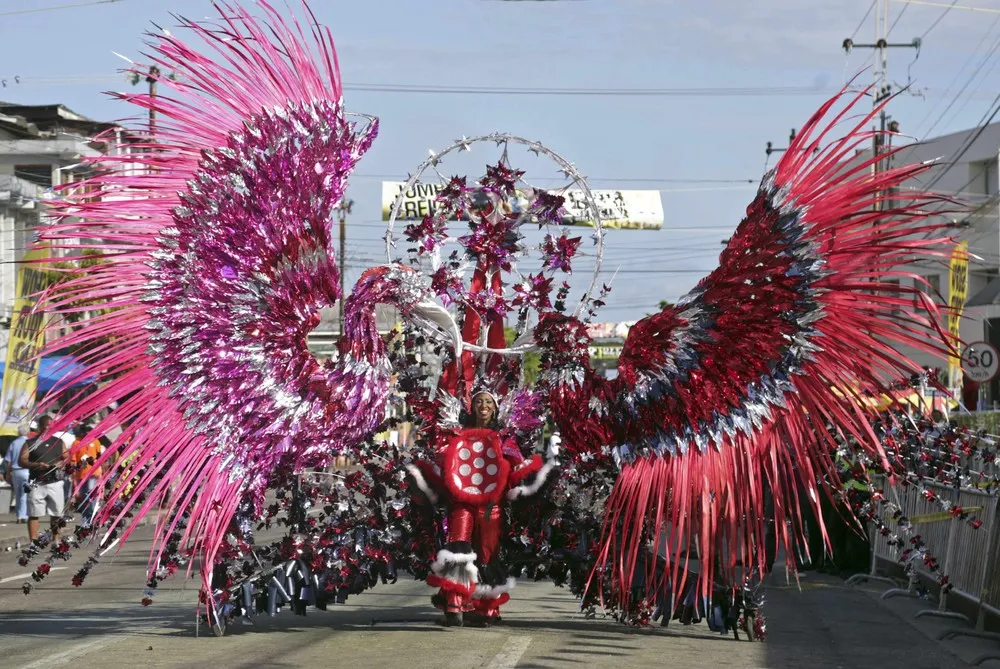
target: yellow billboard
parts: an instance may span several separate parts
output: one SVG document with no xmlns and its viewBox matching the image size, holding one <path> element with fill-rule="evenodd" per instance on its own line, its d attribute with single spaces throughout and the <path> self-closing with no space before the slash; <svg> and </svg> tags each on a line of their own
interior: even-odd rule
<svg viewBox="0 0 1000 669">
<path fill-rule="evenodd" d="M 968 266 L 969 258 L 967 241 L 963 241 L 954 248 L 949 265 L 949 308 L 947 316 L 948 331 L 952 338 L 956 351 L 961 349 L 959 342 L 961 317 L 967 300 L 968 286 Z M 954 391 L 960 391 L 962 383 L 961 357 L 953 356 L 949 360 L 949 387 Z"/>
<path fill-rule="evenodd" d="M 19 423 L 30 416 L 34 408 L 37 389 L 40 360 L 39 354 L 43 345 L 46 321 L 44 313 L 38 310 L 37 296 L 48 284 L 48 272 L 35 262 L 49 257 L 49 249 L 43 246 L 34 248 L 26 253 L 18 274 L 14 311 L 9 334 L 6 360 L 0 397 L 0 435 L 16 436 Z"/>
</svg>

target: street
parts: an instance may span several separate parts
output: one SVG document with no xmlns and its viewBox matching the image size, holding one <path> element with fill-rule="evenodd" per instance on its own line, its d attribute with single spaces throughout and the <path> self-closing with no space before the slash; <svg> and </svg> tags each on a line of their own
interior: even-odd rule
<svg viewBox="0 0 1000 669">
<path fill-rule="evenodd" d="M 197 589 L 194 581 L 169 580 L 162 585 L 153 606 L 140 606 L 150 528 L 143 528 L 112 561 L 110 554 L 91 574 L 83 588 L 74 588 L 69 581 L 88 553 L 84 550 L 57 568 L 26 597 L 21 590 L 31 568 L 17 567 L 13 552 L 4 554 L 0 563 L 0 636 L 4 657 L 0 665 L 13 668 L 150 666 L 155 667 L 249 667 L 364 666 L 420 668 L 505 667 L 692 667 L 817 668 L 943 669 L 965 666 L 960 659 L 868 594 L 831 577 L 809 573 L 801 592 L 786 585 L 768 587 L 765 610 L 770 635 L 765 643 L 750 643 L 710 633 L 705 624 L 630 630 L 606 619 L 587 620 L 578 612 L 572 595 L 547 583 L 520 583 L 504 613 L 504 625 L 487 629 L 448 629 L 437 625 L 438 613 L 429 605 L 429 589 L 423 584 L 405 580 L 350 599 L 348 604 L 298 617 L 285 610 L 274 618 L 257 617 L 252 628 L 234 622 L 224 638 L 215 638 L 203 625 L 197 638 L 194 611 Z"/>
</svg>

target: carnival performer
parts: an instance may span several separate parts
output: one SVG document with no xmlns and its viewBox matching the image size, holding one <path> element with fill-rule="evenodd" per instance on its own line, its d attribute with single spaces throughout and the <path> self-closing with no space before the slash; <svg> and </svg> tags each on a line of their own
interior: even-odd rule
<svg viewBox="0 0 1000 669">
<path fill-rule="evenodd" d="M 445 437 L 435 462 L 416 461 L 408 468 L 422 494 L 432 503 L 444 503 L 447 508 L 447 542 L 437 554 L 426 583 L 441 589 L 431 601 L 445 612 L 445 623 L 450 626 L 461 626 L 467 613 L 474 614 L 475 621 L 494 624 L 500 621 L 500 607 L 509 600 L 515 579 L 508 575 L 499 556 L 502 528 L 503 505 L 507 502 L 533 495 L 539 491 L 555 468 L 559 437 L 552 435 L 545 461 L 538 453 L 525 458 L 515 440 L 502 434 L 497 418 L 499 404 L 497 395 L 487 389 L 479 389 L 472 394 L 470 410 L 464 416 L 464 427 Z"/>
<path fill-rule="evenodd" d="M 854 150 L 871 145 L 870 123 L 887 101 L 855 119 L 851 112 L 870 92 L 845 90 L 820 107 L 767 175 L 712 272 L 679 302 L 634 324 L 624 342 L 617 379 L 606 379 L 590 366 L 588 322 L 605 302 L 607 291 L 567 304 L 573 259 L 582 242 L 565 230 L 567 192 L 525 187 L 522 172 L 501 159 L 474 183 L 455 176 L 440 189 L 431 213 L 406 228 L 407 240 L 434 262 L 405 264 L 399 258 L 364 272 L 348 297 L 341 294 L 333 220 L 350 174 L 377 135 L 377 120 L 347 114 L 332 39 L 310 14 L 306 31 L 261 0 L 251 9 L 224 3 L 217 24 L 185 21 L 183 27 L 210 46 L 199 52 L 173 33 L 156 37 L 150 47 L 163 72 L 160 94 L 124 96 L 162 119 L 155 138 L 123 140 L 94 162 L 95 176 L 62 190 L 39 242 L 72 249 L 84 238 L 108 261 L 76 271 L 60 292 L 43 296 L 41 308 L 54 315 L 79 312 L 81 301 L 114 308 L 58 338 L 50 348 L 77 347 L 98 379 L 99 391 L 64 408 L 51 430 L 89 419 L 117 401 L 82 442 L 128 426 L 94 465 L 109 488 L 94 523 L 126 540 L 143 517 L 163 505 L 150 559 L 150 582 L 167 577 L 189 558 L 202 566 L 202 602 L 213 611 L 225 595 L 212 573 L 255 561 L 254 547 L 226 539 L 266 514 L 268 492 L 290 473 L 327 466 L 339 455 L 358 455 L 384 420 L 393 381 L 412 364 L 394 360 L 376 326 L 375 307 L 387 303 L 417 329 L 434 320 L 457 334 L 433 410 L 425 411 L 432 457 L 409 470 L 424 495 L 447 508 L 447 536 L 428 577 L 453 625 L 472 611 L 494 621 L 507 595 L 506 575 L 489 573 L 495 562 L 501 503 L 536 491 L 556 471 L 572 478 L 580 499 L 598 496 L 591 507 L 570 510 L 601 528 L 579 595 L 639 611 L 669 580 L 674 598 L 685 596 L 683 550 L 694 541 L 723 564 L 765 567 L 765 480 L 772 494 L 779 545 L 789 553 L 801 525 L 800 486 L 814 512 L 839 479 L 833 459 L 834 438 L 814 425 L 822 418 L 874 460 L 888 460 L 860 398 L 922 368 L 899 351 L 916 348 L 945 358 L 956 351 L 938 309 L 919 283 L 897 282 L 906 264 L 948 257 L 953 242 L 940 196 L 900 187 L 932 167 L 906 164 L 870 173 L 893 152 L 858 158 Z M 542 355 L 539 382 L 530 390 L 505 375 L 503 315 L 517 308 L 521 338 Z M 319 311 L 343 300 L 344 329 L 335 360 L 318 362 L 305 340 Z M 560 468 L 522 451 L 548 418 L 561 436 Z M 294 539 L 320 556 L 297 570 L 312 584 L 323 580 L 308 571 L 351 559 L 354 543 L 326 562 L 314 534 Z M 541 253 L 540 272 L 504 285 L 501 276 L 530 250 Z M 643 556 L 664 543 L 664 527 L 674 533 L 662 569 Z M 132 488 L 113 485 L 117 458 L 133 467 Z M 693 575 L 701 597 L 711 594 L 715 569 Z M 572 164 L 560 157 L 559 166 L 586 195 L 590 190 Z M 589 194 L 589 221 L 599 227 L 602 210 Z M 541 143 L 517 138 L 530 152 L 555 155 Z M 552 229 L 537 245 L 526 241 L 527 230 Z M 448 406 L 470 412 L 468 425 L 452 419 Z M 462 244 L 451 258 L 437 253 L 445 241 Z M 510 136 L 489 135 L 482 141 L 506 143 Z"/>
</svg>

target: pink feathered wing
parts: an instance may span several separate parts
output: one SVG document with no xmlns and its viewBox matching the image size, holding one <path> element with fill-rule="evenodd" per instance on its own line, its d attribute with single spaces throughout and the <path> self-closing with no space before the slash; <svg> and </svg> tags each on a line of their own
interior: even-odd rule
<svg viewBox="0 0 1000 669">
<path fill-rule="evenodd" d="M 158 525 L 151 566 L 155 570 L 169 535 L 183 527 L 181 546 L 200 556 L 206 591 L 221 541 L 239 506 L 260 506 L 268 480 L 277 468 L 321 465 L 366 438 L 383 418 L 390 374 L 372 312 L 376 302 L 396 301 L 408 273 L 394 267 L 367 272 L 347 302 L 347 327 L 337 363 L 319 364 L 306 348 L 306 335 L 318 322 L 319 310 L 340 298 L 330 222 L 348 175 L 377 132 L 374 118 L 356 126 L 344 116 L 337 60 L 328 31 L 313 26 L 307 38 L 298 23 L 287 23 L 263 1 L 257 3 L 267 17 L 258 20 L 239 7 L 221 4 L 218 24 L 183 23 L 203 44 L 199 52 L 172 36 L 157 37 L 150 58 L 177 79 L 161 79 L 164 96 L 126 95 L 128 102 L 157 112 L 156 134 L 95 161 L 100 174 L 74 188 L 56 208 L 58 223 L 43 230 L 42 240 L 71 249 L 89 248 L 101 251 L 108 262 L 81 272 L 49 298 L 48 309 L 65 314 L 98 307 L 108 310 L 63 336 L 54 347 L 77 347 L 80 360 L 99 376 L 100 390 L 71 404 L 55 427 L 84 419 L 117 402 L 117 408 L 96 427 L 93 437 L 119 426 L 124 430 L 102 462 L 121 456 L 130 472 L 143 472 L 134 485 L 114 484 L 98 521 L 121 525 L 126 539 L 139 518 L 163 505 L 168 519 Z M 109 467 L 106 482 L 121 472 Z"/>
<path fill-rule="evenodd" d="M 737 564 L 763 568 L 765 557 L 764 483 L 772 488 L 779 543 L 791 554 L 793 538 L 784 521 L 801 533 L 800 511 L 805 503 L 819 515 L 819 500 L 839 481 L 832 457 L 836 447 L 829 426 L 854 438 L 883 462 L 885 457 L 859 396 L 880 392 L 886 383 L 922 370 L 898 350 L 903 345 L 944 357 L 953 349 L 932 298 L 920 291 L 920 278 L 902 269 L 909 262 L 948 258 L 950 243 L 929 208 L 941 199 L 927 193 L 891 190 L 927 170 L 927 165 L 908 165 L 871 175 L 872 158 L 856 157 L 856 149 L 870 146 L 869 115 L 852 119 L 844 136 L 824 144 L 864 92 L 837 110 L 846 92 L 827 102 L 803 129 L 762 185 L 720 258 L 720 266 L 675 306 L 638 322 L 628 334 L 614 381 L 597 378 L 577 351 L 585 351 L 585 335 L 574 349 L 564 343 L 583 327 L 552 315 L 543 318 L 536 338 L 552 352 L 550 404 L 568 451 L 582 455 L 612 447 L 622 469 L 608 502 L 596 577 L 610 579 L 619 598 L 629 600 L 637 567 L 654 564 L 641 556 L 649 544 L 663 551 L 670 567 L 664 575 L 647 574 L 644 582 L 662 588 L 662 578 L 677 584 L 687 556 L 702 555 L 701 586 L 706 593 L 716 575 L 711 563 L 716 556 L 724 574 Z"/>
</svg>

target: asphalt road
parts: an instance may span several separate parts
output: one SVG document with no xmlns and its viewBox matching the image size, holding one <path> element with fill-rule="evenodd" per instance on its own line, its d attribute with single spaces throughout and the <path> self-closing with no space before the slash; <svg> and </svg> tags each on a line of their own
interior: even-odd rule
<svg viewBox="0 0 1000 669">
<path fill-rule="evenodd" d="M 87 552 L 80 552 L 26 596 L 20 590 L 31 569 L 18 567 L 9 552 L 0 557 L 0 668 L 94 667 L 319 667 L 323 666 L 433 668 L 676 667 L 816 668 L 945 669 L 967 665 L 867 594 L 829 577 L 817 577 L 800 592 L 790 587 L 769 587 L 766 609 L 770 636 L 766 643 L 739 642 L 709 632 L 705 624 L 634 631 L 603 619 L 584 620 L 570 594 L 545 583 L 519 584 L 504 612 L 505 625 L 487 629 L 449 629 L 439 626 L 425 585 L 411 581 L 381 587 L 325 612 L 312 610 L 303 618 L 285 611 L 273 618 L 258 617 L 253 627 L 235 624 L 219 639 L 203 627 L 197 639 L 195 619 L 196 582 L 176 579 L 163 584 L 153 606 L 140 606 L 150 528 L 145 528 L 112 560 L 105 558 L 79 590 L 69 582 Z"/>
</svg>

